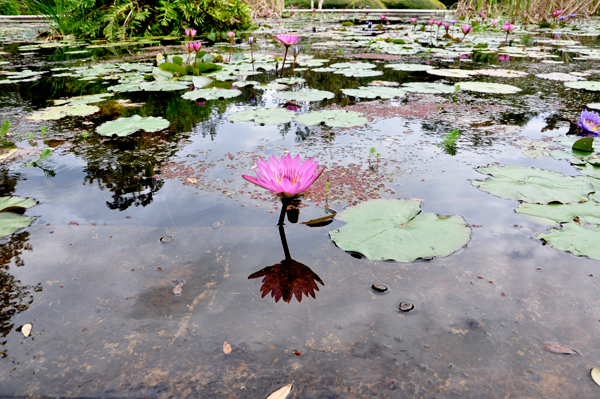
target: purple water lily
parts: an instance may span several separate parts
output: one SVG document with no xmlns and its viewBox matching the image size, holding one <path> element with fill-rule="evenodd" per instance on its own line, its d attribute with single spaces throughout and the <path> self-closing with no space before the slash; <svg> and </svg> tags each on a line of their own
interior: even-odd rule
<svg viewBox="0 0 600 399">
<path fill-rule="evenodd" d="M 595 112 L 591 111 L 583 110 L 578 121 L 577 120 L 577 125 L 582 129 L 587 132 L 596 135 L 600 135 L 600 115 Z"/>
</svg>

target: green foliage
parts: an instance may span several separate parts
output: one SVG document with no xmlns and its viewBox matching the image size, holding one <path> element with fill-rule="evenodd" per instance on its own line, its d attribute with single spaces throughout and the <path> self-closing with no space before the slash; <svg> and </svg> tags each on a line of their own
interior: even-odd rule
<svg viewBox="0 0 600 399">
<path fill-rule="evenodd" d="M 57 34 L 96 38 L 102 37 L 112 41 L 134 36 L 182 35 L 183 28 L 194 28 L 200 32 L 225 31 L 250 27 L 252 23 L 250 16 L 252 8 L 241 0 L 102 0 L 25 0 L 31 13 L 49 15 L 53 22 L 52 27 Z M 13 0 L 0 0 L 4 2 Z"/>
<path fill-rule="evenodd" d="M 8 131 L 11 125 L 9 120 L 7 120 L 1 125 L 0 130 L 0 137 L 3 137 Z"/>
<path fill-rule="evenodd" d="M 22 13 L 22 7 L 20 2 L 16 0 L 0 0 L 0 15 L 18 15 Z"/>
<path fill-rule="evenodd" d="M 451 155 L 455 155 L 457 150 L 457 141 L 460 135 L 460 133 L 457 129 L 453 129 L 450 133 L 448 133 L 442 137 L 442 142 L 437 145 L 447 153 Z"/>
</svg>

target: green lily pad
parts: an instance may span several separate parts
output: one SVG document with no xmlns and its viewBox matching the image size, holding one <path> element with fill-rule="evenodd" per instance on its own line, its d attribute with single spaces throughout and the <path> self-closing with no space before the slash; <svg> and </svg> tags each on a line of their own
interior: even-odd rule
<svg viewBox="0 0 600 399">
<path fill-rule="evenodd" d="M 258 85 L 254 86 L 255 89 L 266 90 L 283 90 L 288 88 L 288 86 L 283 84 L 277 83 L 270 83 L 264 84 L 265 83 Z"/>
<path fill-rule="evenodd" d="M 141 91 L 140 85 L 139 81 L 135 83 L 126 83 L 108 87 L 107 90 L 115 92 L 134 92 Z"/>
<path fill-rule="evenodd" d="M 306 102 L 317 101 L 321 101 L 333 98 L 335 96 L 334 93 L 328 91 L 318 90 L 301 89 L 297 91 L 292 91 L 278 92 L 272 95 L 273 97 L 284 100 L 291 101 L 302 101 Z"/>
<path fill-rule="evenodd" d="M 257 124 L 262 125 L 271 125 L 290 122 L 296 114 L 295 112 L 282 108 L 257 108 L 255 109 L 251 109 L 233 114 L 228 117 L 228 120 L 232 122 L 246 122 L 253 121 Z"/>
<path fill-rule="evenodd" d="M 10 212 L 0 212 L 0 237 L 8 236 L 12 234 L 18 230 L 22 228 L 28 227 L 35 219 L 35 217 L 28 217 Z"/>
<path fill-rule="evenodd" d="M 461 90 L 471 91 L 483 93 L 504 94 L 513 94 L 522 91 L 521 89 L 515 86 L 505 84 L 501 84 L 484 82 L 464 82 L 460 84 Z"/>
<path fill-rule="evenodd" d="M 576 141 L 573 145 L 572 149 L 575 150 L 586 152 L 592 152 L 593 148 L 594 138 L 586 137 L 587 138 L 582 138 Z"/>
<path fill-rule="evenodd" d="M 233 89 L 223 89 L 214 87 L 214 88 L 203 89 L 190 91 L 187 92 L 182 95 L 182 98 L 191 100 L 195 101 L 200 99 L 209 100 L 223 100 L 223 99 L 236 97 L 242 94 L 241 90 Z"/>
<path fill-rule="evenodd" d="M 330 65 L 331 68 L 340 69 L 372 69 L 376 68 L 377 65 L 369 63 L 363 62 L 355 62 L 353 63 L 347 62 L 343 63 L 337 63 Z"/>
<path fill-rule="evenodd" d="M 348 223 L 335 231 L 330 231 L 330 236 L 337 246 L 346 251 L 358 252 L 372 260 L 395 260 L 401 262 L 411 262 L 420 258 L 428 258 L 448 256 L 468 243 L 471 231 L 462 217 L 457 215 L 447 217 L 443 217 L 430 213 L 420 213 L 420 202 L 412 200 L 369 200 L 335 215 L 337 219 Z"/>
<path fill-rule="evenodd" d="M 124 117 L 116 119 L 117 120 L 107 122 L 97 127 L 96 132 L 101 135 L 106 136 L 111 136 L 116 135 L 119 137 L 124 137 L 132 134 L 140 130 L 148 132 L 156 132 L 165 129 L 170 126 L 170 122 L 160 117 L 142 117 L 138 115 L 135 115 L 131 117 Z"/>
<path fill-rule="evenodd" d="M 426 71 L 434 68 L 435 67 L 429 65 L 411 64 L 388 64 L 383 67 L 385 68 L 389 68 L 398 71 L 405 71 L 409 72 L 416 71 Z"/>
<path fill-rule="evenodd" d="M 326 110 L 324 111 L 315 111 L 304 114 L 296 118 L 296 122 L 306 125 L 313 125 L 324 124 L 331 127 L 350 127 L 363 125 L 367 123 L 368 119 L 358 112 L 341 110 Z"/>
<path fill-rule="evenodd" d="M 562 174 L 542 169 L 512 165 L 502 166 L 491 165 L 475 169 L 480 173 L 493 175 L 483 181 L 473 180 L 472 184 L 481 190 L 502 198 L 525 201 L 529 203 L 546 204 L 553 202 L 568 203 L 576 203 L 587 198 L 588 193 L 596 191 L 593 185 L 582 177 L 569 177 Z"/>
<path fill-rule="evenodd" d="M 4 212 L 9 211 L 21 209 L 26 208 L 24 209 L 30 208 L 37 205 L 37 201 L 31 198 L 23 198 L 14 196 L 12 197 L 0 197 L 0 212 Z"/>
<path fill-rule="evenodd" d="M 581 138 L 580 136 L 572 135 L 562 135 L 553 138 L 553 142 L 568 148 L 571 149 L 574 143 Z M 600 143 L 594 139 L 594 146 L 596 151 L 600 151 Z"/>
<path fill-rule="evenodd" d="M 359 87 L 359 89 L 341 89 L 342 93 L 351 96 L 359 98 L 375 99 L 379 98 L 384 99 L 388 99 L 402 97 L 407 93 L 403 89 L 390 87 L 376 86 L 370 86 L 368 87 Z"/>
<path fill-rule="evenodd" d="M 516 213 L 524 214 L 552 220 L 560 223 L 564 223 L 576 221 L 580 223 L 589 224 L 600 224 L 600 203 L 593 201 L 586 201 L 588 202 L 573 204 L 554 204 L 544 205 L 524 203 L 520 204 L 516 209 Z"/>
<path fill-rule="evenodd" d="M 598 244 L 600 241 L 600 227 L 596 226 L 582 226 L 576 223 L 564 223 L 560 229 L 550 229 L 549 233 L 540 234 L 535 238 L 544 240 L 549 245 L 554 248 L 571 253 L 576 256 L 587 256 L 593 259 L 600 260 L 600 247 Z"/>
<path fill-rule="evenodd" d="M 169 81 L 154 81 L 152 82 L 146 82 L 139 84 L 140 88 L 145 91 L 172 91 L 183 90 L 188 89 L 189 85 L 185 82 Z"/>
<path fill-rule="evenodd" d="M 481 75 L 497 77 L 502 77 L 515 78 L 527 76 L 529 74 L 526 72 L 518 71 L 514 70 L 500 69 L 483 69 L 479 70 L 472 71 L 475 73 Z"/>
<path fill-rule="evenodd" d="M 586 80 L 581 77 L 578 77 L 567 73 L 553 72 L 551 73 L 546 73 L 536 74 L 535 76 L 543 79 L 559 81 L 567 82 L 571 82 L 584 80 Z"/>
<path fill-rule="evenodd" d="M 193 84 L 195 88 L 201 88 L 206 86 L 212 83 L 212 79 L 209 78 L 204 76 L 193 76 L 192 79 Z"/>
<path fill-rule="evenodd" d="M 113 93 L 103 93 L 99 94 L 80 96 L 74 97 L 63 100 L 54 100 L 54 105 L 63 105 L 68 104 L 72 105 L 85 104 L 96 103 L 100 102 L 105 101 L 107 97 L 110 97 L 114 95 Z"/>
<path fill-rule="evenodd" d="M 26 119 L 35 120 L 55 120 L 70 116 L 86 116 L 94 114 L 100 110 L 98 106 L 82 104 L 77 105 L 66 105 L 54 107 L 50 107 L 37 111 L 26 117 Z"/>
<path fill-rule="evenodd" d="M 454 85 L 448 85 L 440 83 L 414 82 L 410 82 L 402 84 L 402 89 L 409 92 L 414 92 L 426 94 L 431 94 L 452 93 L 456 90 Z M 461 90 L 462 88 L 462 82 L 461 84 Z"/>
<path fill-rule="evenodd" d="M 585 164 L 587 165 L 580 165 L 576 166 L 579 171 L 584 175 L 598 179 L 600 179 L 600 167 L 589 164 Z"/>
<path fill-rule="evenodd" d="M 560 160 L 564 160 L 562 159 L 569 161 L 571 164 L 576 165 L 585 165 L 588 163 L 582 157 L 578 155 L 571 152 L 571 153 L 559 150 L 554 150 L 549 152 L 549 155 L 555 159 Z"/>
<path fill-rule="evenodd" d="M 586 106 L 591 109 L 600 110 L 600 103 L 588 103 Z"/>
<path fill-rule="evenodd" d="M 367 69 L 357 69 L 347 68 L 345 69 L 338 69 L 333 73 L 343 75 L 347 77 L 371 77 L 383 75 L 382 71 L 371 70 Z"/>
<path fill-rule="evenodd" d="M 279 78 L 275 80 L 275 82 L 283 84 L 293 85 L 297 84 L 301 84 L 306 82 L 306 80 L 302 78 L 288 77 L 286 78 Z"/>
<path fill-rule="evenodd" d="M 578 89 L 582 89 L 590 91 L 600 91 L 600 81 L 575 81 L 573 82 L 565 82 L 564 85 L 570 88 Z"/>
<path fill-rule="evenodd" d="M 433 75 L 446 77 L 461 78 L 466 78 L 470 77 L 476 73 L 467 70 L 457 69 L 428 69 L 426 72 Z"/>
<path fill-rule="evenodd" d="M 314 68 L 310 70 L 313 72 L 323 72 L 321 73 L 328 72 L 332 72 L 337 71 L 337 69 L 329 67 L 321 67 L 319 68 Z"/>
</svg>

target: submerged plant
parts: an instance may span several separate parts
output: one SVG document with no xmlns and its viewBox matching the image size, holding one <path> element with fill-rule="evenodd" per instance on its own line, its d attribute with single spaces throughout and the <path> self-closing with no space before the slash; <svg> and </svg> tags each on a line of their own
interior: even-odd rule
<svg viewBox="0 0 600 399">
<path fill-rule="evenodd" d="M 587 132 L 595 134 L 600 134 L 600 115 L 595 112 L 591 111 L 583 110 L 578 121 L 577 120 L 577 125 L 582 129 Z"/>
<path fill-rule="evenodd" d="M 458 129 L 454 129 L 449 133 L 448 133 L 442 137 L 442 142 L 438 144 L 438 147 L 443 148 L 445 152 L 451 155 L 455 155 L 457 148 L 457 141 L 459 137 L 460 133 Z"/>
<path fill-rule="evenodd" d="M 299 36 L 291 35 L 279 34 L 275 37 L 277 41 L 285 46 L 285 52 L 282 67 L 280 76 L 283 77 L 283 72 L 288 51 L 289 47 L 296 44 L 299 40 Z"/>
<path fill-rule="evenodd" d="M 325 168 L 317 172 L 318 162 L 312 158 L 303 162 L 298 154 L 295 158 L 289 153 L 278 159 L 272 155 L 269 159 L 268 162 L 262 159 L 257 162 L 258 170 L 255 171 L 259 178 L 246 175 L 242 175 L 243 178 L 250 182 L 266 189 L 270 191 L 281 198 L 283 203 L 282 210 L 278 224 L 282 226 L 285 212 L 290 200 L 297 197 L 310 187 L 315 180 L 321 175 Z"/>
</svg>

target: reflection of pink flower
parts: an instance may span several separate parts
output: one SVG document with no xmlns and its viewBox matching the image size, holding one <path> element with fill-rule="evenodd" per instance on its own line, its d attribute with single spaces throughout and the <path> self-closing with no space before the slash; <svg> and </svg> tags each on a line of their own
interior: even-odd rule
<svg viewBox="0 0 600 399">
<path fill-rule="evenodd" d="M 295 44 L 299 41 L 299 37 L 294 35 L 277 34 L 275 39 L 285 46 L 288 47 Z"/>
<path fill-rule="evenodd" d="M 194 51 L 198 52 L 201 49 L 202 45 L 200 42 L 195 42 L 197 43 L 193 43 L 193 45 Z"/>
<path fill-rule="evenodd" d="M 470 58 L 470 54 L 461 54 L 460 57 L 460 59 L 465 59 Z"/>
<path fill-rule="evenodd" d="M 253 279 L 263 277 L 261 289 L 260 289 L 263 298 L 270 292 L 276 303 L 281 299 L 288 304 L 294 296 L 300 303 L 304 295 L 316 298 L 315 291 L 320 291 L 316 282 L 324 286 L 324 284 L 320 277 L 308 267 L 292 259 L 286 259 L 277 264 L 263 269 L 250 275 L 247 279 Z"/>
<path fill-rule="evenodd" d="M 272 155 L 267 162 L 262 159 L 257 162 L 259 171 L 255 170 L 258 178 L 246 175 L 242 175 L 242 177 L 252 183 L 267 189 L 282 198 L 289 198 L 294 197 L 303 192 L 319 177 L 324 170 L 317 172 L 318 163 L 313 159 L 302 161 L 299 154 L 294 159 L 289 152 L 286 156 L 282 156 L 279 160 Z"/>
</svg>

